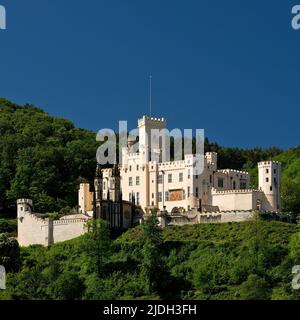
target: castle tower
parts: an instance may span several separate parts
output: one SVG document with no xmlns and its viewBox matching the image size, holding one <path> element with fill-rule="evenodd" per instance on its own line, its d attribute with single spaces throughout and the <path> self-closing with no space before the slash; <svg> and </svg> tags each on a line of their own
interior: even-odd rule
<svg viewBox="0 0 300 320">
<path fill-rule="evenodd" d="M 30 199 L 18 199 L 17 202 L 17 213 L 18 219 L 24 217 L 25 212 L 31 214 L 33 210 L 33 201 Z"/>
<path fill-rule="evenodd" d="M 109 217 L 110 227 L 113 229 L 117 229 L 122 228 L 123 224 L 122 202 L 121 183 L 121 179 L 120 172 L 118 164 L 115 164 L 112 169 L 111 173 L 110 182 L 110 189 L 109 191 L 110 195 L 109 200 L 110 198 L 109 205 Z"/>
<path fill-rule="evenodd" d="M 80 207 L 80 213 L 86 213 L 93 210 L 93 194 L 94 193 L 90 192 L 90 184 L 88 183 L 81 183 L 80 186 L 78 193 L 78 203 Z"/>
<path fill-rule="evenodd" d="M 217 158 L 218 156 L 216 152 L 206 152 L 205 155 L 206 161 L 207 159 L 207 164 L 209 164 L 212 170 L 215 171 L 217 170 Z"/>
<path fill-rule="evenodd" d="M 112 169 L 112 171 L 110 179 L 110 191 L 109 189 L 110 194 L 109 199 L 115 202 L 119 202 L 121 199 L 121 183 L 120 181 L 121 179 L 119 167 L 116 163 Z"/>
<path fill-rule="evenodd" d="M 100 218 L 101 214 L 101 204 L 103 197 L 103 175 L 102 171 L 101 166 L 100 164 L 97 164 L 96 172 L 94 182 L 94 191 L 95 189 L 94 196 L 94 218 Z"/>
<path fill-rule="evenodd" d="M 152 148 L 151 141 L 151 131 L 154 130 L 161 130 L 166 128 L 166 122 L 164 118 L 155 118 L 151 117 L 143 116 L 144 117 L 138 120 L 139 136 L 139 149 L 142 159 L 143 163 L 147 163 L 152 160 L 151 159 L 151 152 Z M 163 148 L 162 147 L 162 144 L 160 140 L 159 142 L 159 149 Z M 160 151 L 161 154 L 161 149 Z"/>
<path fill-rule="evenodd" d="M 262 208 L 265 210 L 278 212 L 281 208 L 280 194 L 281 176 L 281 163 L 277 161 L 264 161 L 258 163 L 258 171 L 259 189 L 263 191 L 267 200 L 265 205 L 263 204 Z"/>
</svg>

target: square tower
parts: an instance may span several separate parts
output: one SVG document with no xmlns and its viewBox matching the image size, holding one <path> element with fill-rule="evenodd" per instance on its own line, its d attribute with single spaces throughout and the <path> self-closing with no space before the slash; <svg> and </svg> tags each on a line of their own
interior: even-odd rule
<svg viewBox="0 0 300 320">
<path fill-rule="evenodd" d="M 258 163 L 259 183 L 259 189 L 264 192 L 267 202 L 265 206 L 265 210 L 270 211 L 279 212 L 281 208 L 280 194 L 281 176 L 281 163 L 277 161 L 264 161 Z"/>
<path fill-rule="evenodd" d="M 142 118 L 138 120 L 139 136 L 139 150 L 143 163 L 145 164 L 151 161 L 151 151 L 157 153 L 161 155 L 162 149 L 162 141 L 159 141 L 159 150 L 152 150 L 153 147 L 151 141 L 151 137 L 153 137 L 153 133 L 152 130 L 162 130 L 166 128 L 166 122 L 164 118 L 157 118 L 145 116 L 142 117 Z"/>
</svg>

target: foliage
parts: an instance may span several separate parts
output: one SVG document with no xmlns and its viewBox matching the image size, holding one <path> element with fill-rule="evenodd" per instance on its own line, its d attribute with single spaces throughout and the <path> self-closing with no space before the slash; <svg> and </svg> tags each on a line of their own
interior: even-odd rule
<svg viewBox="0 0 300 320">
<path fill-rule="evenodd" d="M 88 232 L 84 235 L 83 248 L 88 258 L 90 272 L 96 272 L 99 277 L 103 276 L 105 270 L 105 266 L 109 259 L 110 253 L 111 255 L 112 246 L 110 237 L 110 233 L 107 222 L 101 219 L 97 220 L 93 220 L 88 223 Z"/>
<path fill-rule="evenodd" d="M 280 222 L 255 220 L 241 223 L 207 224 L 167 227 L 162 230 L 158 228 L 155 214 L 141 226 L 130 230 L 115 240 L 111 240 L 105 223 L 101 220 L 90 225 L 90 232 L 81 237 L 48 247 L 36 246 L 21 248 L 20 269 L 10 271 L 7 276 L 7 290 L 0 293 L 0 299 L 104 299 L 230 299 L 300 299 L 300 292 L 291 288 L 291 281 L 293 276 L 291 272 L 293 266 L 298 263 L 299 233 L 296 225 Z"/>
<path fill-rule="evenodd" d="M 19 267 L 20 251 L 18 243 L 15 239 L 11 238 L 10 238 L 5 234 L 0 234 L 0 265 L 3 265 L 6 269 L 8 271 L 14 271 L 18 270 Z"/>
<path fill-rule="evenodd" d="M 14 236 L 17 232 L 17 221 L 14 219 L 0 219 L 0 234 L 3 233 L 14 234 Z"/>
<path fill-rule="evenodd" d="M 152 211 L 149 217 L 146 218 L 142 225 L 142 242 L 143 247 L 141 252 L 143 257 L 140 269 L 141 269 L 141 276 L 144 282 L 146 294 L 150 294 L 159 291 L 161 287 L 162 279 L 167 275 L 167 271 L 164 267 L 160 252 L 161 252 L 161 247 L 163 243 L 161 234 L 161 230 L 158 224 L 157 216 L 155 211 Z"/>
<path fill-rule="evenodd" d="M 77 204 L 77 191 L 79 182 L 84 178 L 92 182 L 96 162 L 96 151 L 98 146 L 94 133 L 82 129 L 78 129 L 69 121 L 61 118 L 53 117 L 32 105 L 19 106 L 0 98 L 0 154 L 1 158 L 0 167 L 0 202 L 4 207 L 5 211 L 15 211 L 16 199 L 23 197 L 33 198 L 36 212 L 58 211 L 62 208 L 68 206 L 72 207 Z"/>
</svg>

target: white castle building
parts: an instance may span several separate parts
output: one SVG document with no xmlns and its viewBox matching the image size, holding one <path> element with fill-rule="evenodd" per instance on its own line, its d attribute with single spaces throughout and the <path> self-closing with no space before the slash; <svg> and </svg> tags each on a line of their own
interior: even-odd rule
<svg viewBox="0 0 300 320">
<path fill-rule="evenodd" d="M 138 121 L 139 139 L 137 152 L 132 152 L 136 139 L 129 140 L 127 147 L 122 149 L 122 161 L 120 165 L 121 187 L 123 199 L 140 206 L 146 213 L 149 209 L 154 208 L 171 213 L 187 212 L 194 210 L 205 212 L 219 212 L 235 210 L 243 210 L 250 211 L 256 210 L 274 212 L 280 211 L 280 189 L 281 163 L 273 161 L 266 161 L 258 163 L 259 179 L 259 189 L 250 189 L 250 177 L 247 172 L 229 169 L 217 170 L 217 153 L 211 152 L 206 153 L 203 160 L 204 168 L 200 174 L 196 173 L 194 163 L 199 159 L 199 155 L 185 155 L 184 160 L 163 162 L 157 161 L 151 161 L 151 153 L 152 149 L 150 136 L 152 130 L 161 130 L 166 128 L 166 122 L 164 118 L 155 118 L 144 116 Z M 83 213 L 92 211 L 93 205 L 93 197 L 88 184 L 81 184 L 79 192 L 79 205 Z M 106 199 L 110 186 L 111 169 L 103 169 L 103 199 Z M 156 151 L 159 155 L 158 159 L 162 159 L 163 148 Z"/>
</svg>

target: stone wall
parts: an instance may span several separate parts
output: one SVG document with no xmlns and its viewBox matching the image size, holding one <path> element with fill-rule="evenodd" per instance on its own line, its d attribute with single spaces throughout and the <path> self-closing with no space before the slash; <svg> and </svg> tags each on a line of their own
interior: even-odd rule
<svg viewBox="0 0 300 320">
<path fill-rule="evenodd" d="M 38 245 L 42 245 L 46 246 L 55 243 L 72 239 L 84 234 L 87 218 L 75 218 L 71 216 L 66 216 L 59 220 L 48 219 L 43 219 L 32 212 L 32 201 L 28 199 L 20 199 L 18 202 L 18 241 L 21 246 Z"/>
</svg>

